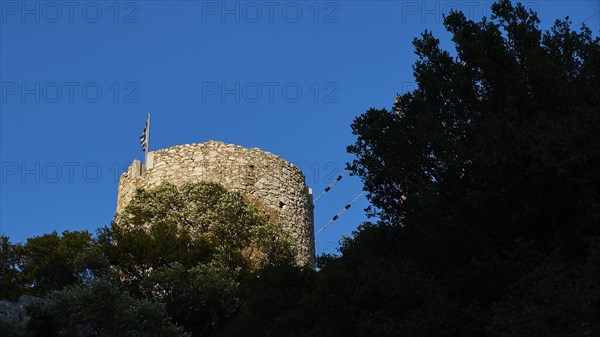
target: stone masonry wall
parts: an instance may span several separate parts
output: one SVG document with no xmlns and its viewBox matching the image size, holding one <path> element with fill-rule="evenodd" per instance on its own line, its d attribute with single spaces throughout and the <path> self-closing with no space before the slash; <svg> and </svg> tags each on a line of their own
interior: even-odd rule
<svg viewBox="0 0 600 337">
<path fill-rule="evenodd" d="M 131 199 L 136 188 L 153 188 L 165 181 L 177 185 L 189 182 L 207 181 L 220 183 L 230 190 L 238 191 L 252 199 L 259 201 L 277 214 L 277 220 L 297 244 L 299 251 L 297 263 L 315 268 L 313 203 L 311 191 L 305 183 L 305 177 L 301 170 L 292 164 L 273 154 L 256 148 L 249 149 L 239 146 L 212 141 L 206 143 L 181 145 L 148 153 L 147 168 L 136 160 L 132 163 L 127 172 L 121 175 L 118 190 L 117 212 L 121 212 Z"/>
</svg>

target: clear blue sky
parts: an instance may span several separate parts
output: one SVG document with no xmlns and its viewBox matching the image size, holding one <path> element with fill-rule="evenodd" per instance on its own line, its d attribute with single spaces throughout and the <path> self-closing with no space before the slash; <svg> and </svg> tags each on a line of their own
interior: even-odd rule
<svg viewBox="0 0 600 337">
<path fill-rule="evenodd" d="M 422 1 L 258 2 L 164 1 L 28 2 L 4 0 L 0 2 L 0 161 L 2 165 L 0 200 L 0 231 L 15 241 L 53 231 L 92 229 L 109 224 L 115 211 L 118 177 L 134 158 L 143 159 L 138 140 L 148 111 L 153 113 L 151 150 L 182 144 L 214 140 L 267 150 L 299 165 L 317 196 L 351 159 L 344 148 L 355 141 L 349 126 L 355 117 L 371 107 L 390 107 L 396 95 L 414 87 L 411 67 L 415 59 L 411 41 L 426 28 L 432 30 L 446 48 L 451 47 L 448 35 L 443 29 L 441 14 L 459 8 L 474 20 L 489 13 L 490 2 L 465 1 L 449 2 Z M 544 27 L 549 27 L 555 19 L 569 15 L 575 24 L 585 21 L 597 36 L 600 22 L 599 1 L 528 1 L 527 6 L 538 11 Z M 315 205 L 315 226 L 317 230 L 363 189 L 359 178 L 347 176 Z M 318 252 L 334 252 L 341 235 L 349 235 L 366 218 L 363 211 L 368 202 L 363 198 L 316 238 Z"/>
</svg>

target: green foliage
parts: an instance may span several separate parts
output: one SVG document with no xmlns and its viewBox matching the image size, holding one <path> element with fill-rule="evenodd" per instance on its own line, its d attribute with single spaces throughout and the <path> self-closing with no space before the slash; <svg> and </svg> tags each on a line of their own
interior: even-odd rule
<svg viewBox="0 0 600 337">
<path fill-rule="evenodd" d="M 347 151 L 357 156 L 348 168 L 363 180 L 372 205 L 368 213 L 381 219 L 377 224 L 366 223 L 341 243 L 340 256 L 326 255 L 318 259 L 319 272 L 294 266 L 294 246 L 258 204 L 215 184 L 162 185 L 151 190 L 139 190 L 121 215 L 93 239 L 86 233 L 49 234 L 15 246 L 2 239 L 2 293 L 9 297 L 24 291 L 40 293 L 70 285 L 49 295 L 46 302 L 34 309 L 30 327 L 38 336 L 101 335 L 182 335 L 182 330 L 172 325 L 167 315 L 195 336 L 445 336 L 449 337 L 566 336 L 600 336 L 600 125 L 600 42 L 584 25 L 575 32 L 567 20 L 557 22 L 549 32 L 540 32 L 536 14 L 505 0 L 492 5 L 493 16 L 474 23 L 460 13 L 451 13 L 443 21 L 455 44 L 456 56 L 441 49 L 439 41 L 428 31 L 413 42 L 418 59 L 413 68 L 418 88 L 399 97 L 391 110 L 371 109 L 356 119 L 351 127 L 358 140 Z"/>
<path fill-rule="evenodd" d="M 539 31 L 537 15 L 505 0 L 492 5 L 493 17 L 477 22 L 470 21 L 461 13 L 450 13 L 444 22 L 456 46 L 456 57 L 441 49 L 438 40 L 427 30 L 414 44 L 418 60 L 413 67 L 418 89 L 398 97 L 392 110 L 370 109 L 351 124 L 358 141 L 347 150 L 357 157 L 348 168 L 362 178 L 372 204 L 369 214 L 380 219 L 378 224 L 364 224 L 341 244 L 341 256 L 322 256 L 314 281 L 301 284 L 302 295 L 291 295 L 299 286 L 293 281 L 277 283 L 268 277 L 251 292 L 233 326 L 247 335 L 300 336 L 457 336 L 591 336 L 600 334 L 600 320 L 598 258 L 593 258 L 600 235 L 600 95 L 600 41 L 584 26 L 576 33 L 567 21 L 558 21 L 548 33 Z M 271 305 L 253 297 L 265 293 L 276 298 Z M 289 296 L 293 307 L 286 307 L 276 299 Z M 296 322 L 286 322 L 282 317 L 297 317 Z"/>
<path fill-rule="evenodd" d="M 93 244 L 93 240 L 90 234 L 86 231 L 64 231 L 60 236 L 55 232 L 28 239 L 25 244 L 18 246 L 17 252 L 19 260 L 18 267 L 20 270 L 20 277 L 26 289 L 33 294 L 38 296 L 43 295 L 49 291 L 63 288 L 65 286 L 77 283 L 80 279 L 80 273 L 86 268 L 77 262 L 78 257 L 85 249 L 89 249 Z"/>
<path fill-rule="evenodd" d="M 454 13 L 445 18 L 445 25 L 453 35 L 457 53 L 456 59 L 439 48 L 439 41 L 428 32 L 414 42 L 419 59 L 413 67 L 418 89 L 400 96 L 392 111 L 372 109 L 355 120 L 352 127 L 359 140 L 348 150 L 359 157 L 351 164 L 352 170 L 363 178 L 374 206 L 372 212 L 383 219 L 406 226 L 428 227 L 437 232 L 439 227 L 451 227 L 462 235 L 468 235 L 482 244 L 510 247 L 515 238 L 535 240 L 540 247 L 549 248 L 562 241 L 573 239 L 571 233 L 596 234 L 600 211 L 595 192 L 600 181 L 598 119 L 600 55 L 598 41 L 585 26 L 579 33 L 570 30 L 566 22 L 558 22 L 551 32 L 544 34 L 536 28 L 537 16 L 504 1 L 493 6 L 494 20 L 476 23 L 467 20 L 462 13 Z"/>
<path fill-rule="evenodd" d="M 216 260 L 205 264 L 199 263 L 195 267 L 188 269 L 177 263 L 161 267 L 144 279 L 141 287 L 147 291 L 145 297 L 155 299 L 166 304 L 168 312 L 173 317 L 189 331 L 198 336 L 208 335 L 224 324 L 236 312 L 239 302 L 238 294 L 239 278 L 238 272 L 222 261 Z"/>
<path fill-rule="evenodd" d="M 536 27 L 537 17 L 520 6 L 504 1 L 494 5 L 492 21 L 469 22 L 462 13 L 454 13 L 445 18 L 445 25 L 452 34 L 457 53 L 455 58 L 439 48 L 439 42 L 428 32 L 414 42 L 419 59 L 413 67 L 418 89 L 400 96 L 392 111 L 371 109 L 355 120 L 352 127 L 359 140 L 347 149 L 358 157 L 349 168 L 362 177 L 374 206 L 370 211 L 389 223 L 400 224 L 443 252 L 440 257 L 467 267 L 474 255 L 515 250 L 518 241 L 533 242 L 537 249 L 548 252 L 563 246 L 565 254 L 583 255 L 581 240 L 600 234 L 600 205 L 597 198 L 600 185 L 600 145 L 598 112 L 600 85 L 600 48 L 598 38 L 592 39 L 590 30 L 584 27 L 578 32 L 571 31 L 567 23 L 559 21 L 551 31 L 544 34 Z"/>
<path fill-rule="evenodd" d="M 3 320 L 0 320 L 0 335 L 4 337 L 30 337 L 31 335 L 30 333 L 26 331 L 23 327 Z"/>
<path fill-rule="evenodd" d="M 591 336 L 600 331 L 600 322 L 598 314 L 600 310 L 600 262 L 597 252 L 586 265 L 567 264 L 556 256 L 550 256 L 515 283 L 492 308 L 487 329 L 491 336 L 500 337 L 509 336 L 520 337 L 541 335 L 550 337 L 569 336 Z"/>
<path fill-rule="evenodd" d="M 249 202 L 238 192 L 227 191 L 221 184 L 201 182 L 199 183 L 185 184 L 179 187 L 169 184 L 163 184 L 151 190 L 138 190 L 124 211 L 116 220 L 112 231 L 113 239 L 116 243 L 118 258 L 126 259 L 125 254 L 139 260 L 128 262 L 146 269 L 178 261 L 189 268 L 198 262 L 209 261 L 218 249 L 232 250 L 243 257 L 238 266 L 244 268 L 257 268 L 276 263 L 291 262 L 295 252 L 291 242 L 275 223 L 271 222 L 268 214 Z M 146 266 L 144 262 L 152 264 Z"/>
<path fill-rule="evenodd" d="M 19 258 L 18 257 L 18 245 L 12 244 L 7 236 L 2 235 L 0 238 L 0 299 L 6 299 L 4 300 L 14 301 L 18 299 L 18 297 L 24 293 L 22 286 L 21 276 L 18 267 Z"/>
<path fill-rule="evenodd" d="M 316 315 L 323 313 L 311 306 L 313 291 L 315 284 L 315 271 L 287 265 L 281 265 L 262 269 L 250 275 L 242 282 L 241 305 L 238 315 L 228 323 L 218 335 L 223 336 L 310 336 Z"/>
<path fill-rule="evenodd" d="M 187 330 L 196 335 L 207 335 L 218 330 L 237 312 L 239 305 L 239 283 L 251 272 L 271 265 L 290 265 L 294 263 L 295 249 L 290 240 L 277 224 L 273 223 L 266 212 L 242 197 L 240 193 L 229 191 L 217 183 L 201 182 L 179 186 L 164 184 L 150 190 L 138 190 L 124 211 L 115 220 L 111 229 L 104 230 L 99 236 L 99 241 L 114 270 L 118 272 L 121 283 L 133 294 L 165 303 L 167 309 L 171 316 Z"/>
<path fill-rule="evenodd" d="M 14 299 L 24 291 L 40 295 L 48 294 L 43 304 L 34 308 L 29 328 L 37 336 L 129 336 L 136 335 L 159 336 L 181 335 L 181 329 L 171 326 L 170 317 L 194 335 L 213 335 L 237 313 L 240 303 L 240 283 L 262 268 L 295 264 L 295 248 L 287 236 L 258 202 L 251 202 L 238 193 L 228 191 L 219 184 L 202 182 L 178 187 L 167 184 L 148 190 L 138 190 L 124 212 L 116 217 L 112 226 L 99 229 L 95 238 L 86 232 L 53 233 L 28 239 L 24 245 L 11 245 L 5 237 L 2 241 L 2 292 Z M 16 326 L 14 333 L 22 333 Z"/>
<path fill-rule="evenodd" d="M 593 304 L 597 295 L 597 287 L 582 266 L 600 236 L 600 121 L 598 108 L 600 104 L 600 42 L 584 24 L 578 33 L 572 30 L 568 21 L 558 21 L 548 33 L 539 31 L 537 15 L 507 1 L 501 1 L 492 6 L 493 17 L 477 22 L 470 21 L 461 13 L 452 13 L 443 20 L 456 46 L 456 56 L 440 49 L 439 41 L 426 31 L 414 44 L 418 59 L 413 67 L 418 89 L 398 97 L 392 110 L 371 109 L 354 120 L 352 127 L 358 141 L 347 149 L 358 157 L 348 168 L 363 179 L 372 204 L 369 214 L 380 217 L 382 224 L 363 227 L 342 246 L 342 258 L 328 262 L 322 271 L 341 267 L 340 273 L 351 271 L 358 274 L 365 268 L 375 275 L 380 268 L 399 280 L 406 279 L 404 271 L 416 266 L 427 291 L 412 290 L 422 302 L 410 316 L 409 325 L 393 325 L 391 316 L 387 323 L 411 334 L 497 336 L 566 336 L 599 332 L 592 322 L 600 316 L 600 308 Z M 439 302 L 440 319 L 449 318 L 445 331 L 433 330 L 438 322 L 425 308 Z M 456 334 L 462 315 L 473 309 L 486 315 L 467 319 L 474 326 Z M 397 313 L 395 324 L 401 324 L 404 313 Z M 411 307 L 408 297 L 397 304 Z M 378 284 L 375 276 L 365 284 Z"/>
<path fill-rule="evenodd" d="M 87 249 L 93 247 L 93 240 L 87 231 L 66 231 L 59 235 L 55 232 L 36 237 L 30 238 L 23 244 L 12 244 L 7 236 L 0 237 L 1 276 L 0 281 L 0 298 L 15 301 L 21 294 L 31 294 L 40 296 L 52 290 L 59 289 L 67 285 L 74 284 L 82 279 L 86 266 L 80 255 Z"/>
<path fill-rule="evenodd" d="M 34 306 L 31 311 L 32 317 L 29 323 L 29 330 L 37 336 L 112 336 L 117 337 L 124 336 L 188 336 L 182 329 L 171 323 L 163 305 L 143 299 L 137 300 L 122 291 L 113 283 L 105 280 L 99 279 L 86 286 L 79 285 L 66 287 L 62 290 L 50 293 L 42 304 Z"/>
</svg>

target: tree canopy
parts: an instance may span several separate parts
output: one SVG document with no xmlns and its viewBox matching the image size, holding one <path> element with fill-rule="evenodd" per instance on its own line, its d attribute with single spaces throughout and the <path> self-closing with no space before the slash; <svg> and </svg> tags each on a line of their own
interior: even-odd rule
<svg viewBox="0 0 600 337">
<path fill-rule="evenodd" d="M 28 239 L 24 244 L 11 244 L 6 237 L 2 237 L 2 294 L 8 299 L 14 299 L 22 294 L 34 294 L 45 298 L 44 304 L 33 307 L 29 330 L 36 335 L 45 331 L 41 336 L 104 335 L 112 336 L 150 333 L 157 336 L 180 336 L 185 331 L 198 335 L 214 334 L 237 312 L 240 301 L 240 283 L 258 270 L 272 266 L 295 266 L 295 249 L 287 235 L 258 202 L 249 200 L 237 192 L 229 191 L 217 183 L 199 182 L 179 186 L 164 184 L 152 189 L 139 189 L 123 212 L 117 215 L 111 226 L 99 229 L 95 238 L 87 232 L 65 232 L 60 235 L 54 233 Z M 156 326 L 144 322 L 156 320 Z M 157 329 L 164 329 L 162 333 L 156 334 Z"/>
<path fill-rule="evenodd" d="M 295 306 L 288 308 L 275 299 L 272 310 L 266 310 L 260 300 L 246 302 L 241 315 L 229 326 L 249 327 L 253 321 L 272 322 L 250 330 L 255 335 L 318 336 L 325 331 L 332 336 L 575 336 L 600 334 L 600 279 L 598 271 L 600 228 L 600 78 L 600 40 L 584 25 L 576 32 L 568 20 L 560 20 L 547 32 L 540 31 L 536 14 L 510 2 L 502 0 L 492 6 L 492 16 L 475 23 L 456 11 L 444 18 L 445 27 L 451 33 L 455 51 L 442 50 L 439 41 L 428 30 L 413 42 L 418 59 L 413 67 L 417 89 L 399 96 L 391 109 L 370 109 L 356 118 L 351 127 L 358 140 L 347 150 L 357 158 L 347 168 L 363 180 L 371 205 L 368 212 L 378 223 L 364 223 L 351 237 L 342 241 L 340 256 L 323 256 L 319 259 L 320 271 L 312 278 L 306 278 L 304 295 L 295 296 L 298 287 L 271 277 L 262 279 L 257 289 L 267 289 L 269 296 L 290 296 Z M 281 325 L 281 318 L 291 316 L 306 324 Z"/>
</svg>

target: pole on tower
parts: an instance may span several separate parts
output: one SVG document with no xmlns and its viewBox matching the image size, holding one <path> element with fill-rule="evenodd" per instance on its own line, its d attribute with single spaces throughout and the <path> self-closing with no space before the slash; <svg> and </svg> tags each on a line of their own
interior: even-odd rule
<svg viewBox="0 0 600 337">
<path fill-rule="evenodd" d="M 143 131 L 140 137 L 140 143 L 145 155 L 144 158 L 144 165 L 147 165 L 148 160 L 149 146 L 150 124 L 150 113 L 148 113 L 147 118 L 147 120 Z"/>
<path fill-rule="evenodd" d="M 145 159 L 144 163 L 146 166 L 147 168 L 148 162 L 149 144 L 151 143 L 149 142 L 150 136 L 150 121 L 151 117 L 150 113 L 148 113 L 147 118 L 147 124 L 146 129 L 147 127 L 146 136 L 145 157 Z"/>
</svg>

